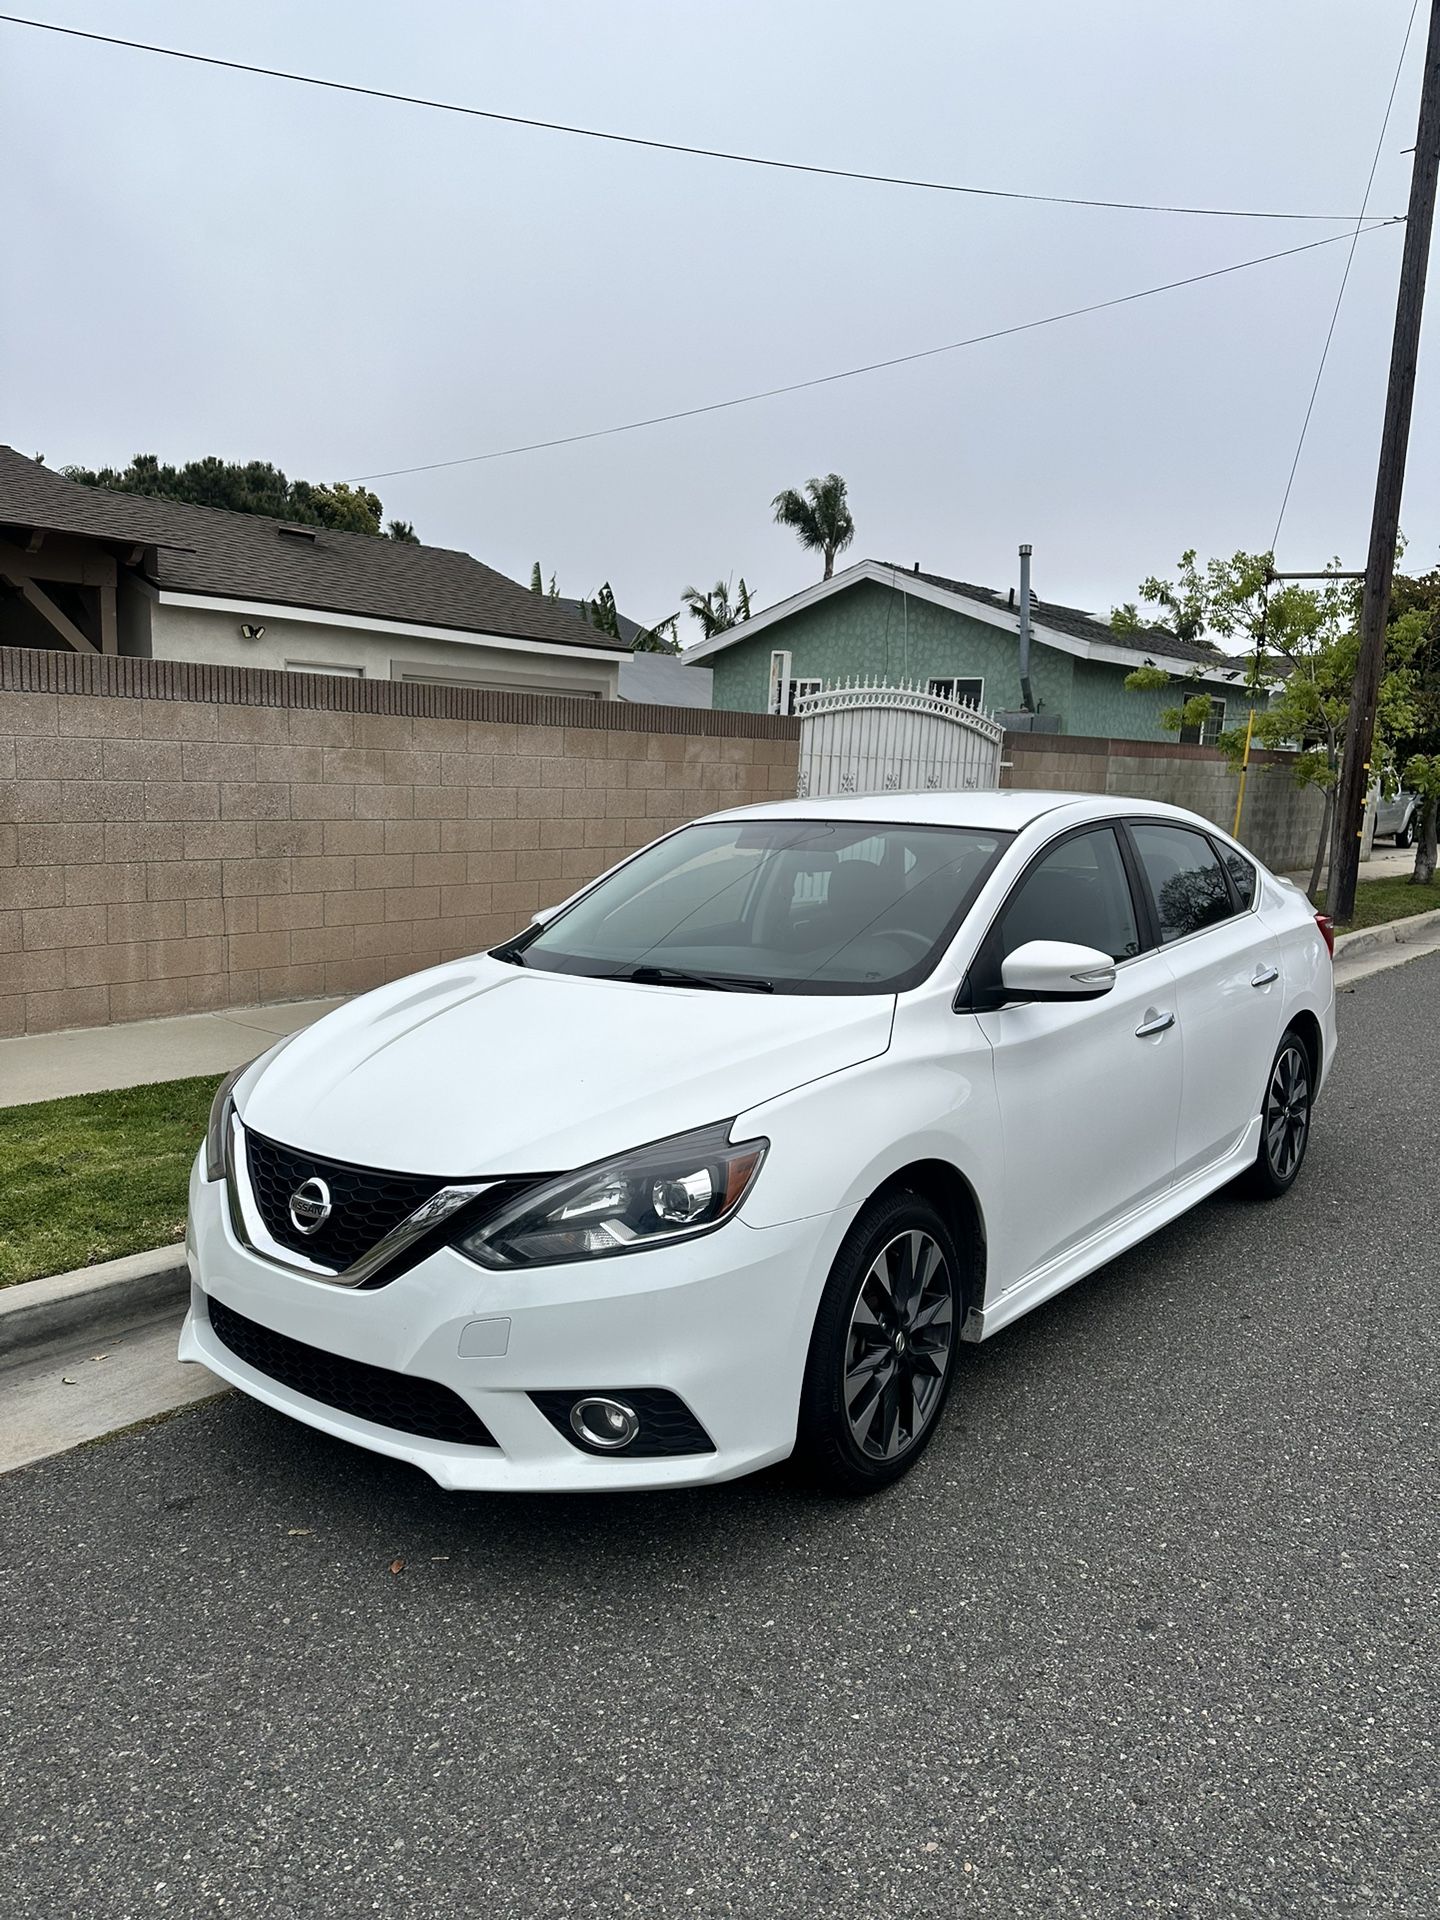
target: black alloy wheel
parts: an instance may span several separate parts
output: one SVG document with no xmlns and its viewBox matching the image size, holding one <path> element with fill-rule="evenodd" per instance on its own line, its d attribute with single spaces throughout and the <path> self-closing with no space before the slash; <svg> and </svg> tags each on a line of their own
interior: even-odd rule
<svg viewBox="0 0 1440 1920">
<path fill-rule="evenodd" d="M 1298 1176 L 1308 1144 L 1313 1101 L 1313 1071 L 1308 1049 L 1293 1029 L 1283 1036 L 1267 1082 L 1260 1139 L 1251 1184 L 1262 1197 L 1276 1197 L 1288 1190 Z"/>
<path fill-rule="evenodd" d="M 834 1492 L 867 1493 L 889 1485 L 911 1467 L 933 1435 L 949 1390 L 963 1310 L 958 1257 L 949 1227 L 932 1206 L 918 1195 L 900 1192 L 871 1203 L 861 1211 L 837 1257 L 816 1321 L 802 1395 L 797 1453 L 813 1479 Z"/>
</svg>

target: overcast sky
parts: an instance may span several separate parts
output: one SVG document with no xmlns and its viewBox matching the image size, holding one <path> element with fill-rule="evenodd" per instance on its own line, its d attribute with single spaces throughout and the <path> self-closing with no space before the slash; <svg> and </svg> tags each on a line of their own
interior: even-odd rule
<svg viewBox="0 0 1440 1920">
<path fill-rule="evenodd" d="M 616 424 L 909 352 L 1345 231 L 1344 227 L 1031 206 L 787 174 L 495 125 L 0 26 L 0 163 L 7 213 L 0 295 L 0 437 L 51 463 L 122 464 L 135 452 L 271 459 L 292 476 L 327 482 Z M 964 0 L 726 0 L 553 0 L 523 6 L 447 0 L 246 0 L 245 6 L 166 0 L 36 0 L 37 17 L 522 114 L 844 167 L 1051 193 L 1352 214 L 1358 211 L 1411 0 L 1032 1 L 1023 7 Z M 1104 612 L 1191 544 L 1207 554 L 1268 545 L 1345 257 L 1344 243 L 1108 312 L 835 385 L 612 439 L 374 482 L 388 513 L 523 580 L 535 558 L 572 594 L 610 579 L 623 610 L 648 621 L 673 611 L 682 587 L 742 573 L 765 605 L 818 578 L 818 566 L 769 515 L 774 492 L 833 468 L 846 475 L 859 532 L 850 557 L 887 558 L 1001 587 L 1015 579 L 1017 542 L 1032 540 L 1037 592 Z M 1363 565 L 1400 251 L 1399 228 L 1361 240 L 1279 549 L 1281 566 Z M 1413 564 L 1434 564 L 1440 544 L 1440 316 L 1433 316 L 1420 370 L 1403 522 Z M 1420 9 L 1375 182 L 1372 210 L 1404 211 L 1427 9 Z"/>
</svg>

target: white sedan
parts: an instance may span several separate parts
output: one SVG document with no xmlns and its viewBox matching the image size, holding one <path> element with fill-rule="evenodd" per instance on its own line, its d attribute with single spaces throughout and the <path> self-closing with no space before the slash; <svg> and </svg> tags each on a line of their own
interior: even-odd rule
<svg viewBox="0 0 1440 1920">
<path fill-rule="evenodd" d="M 417 1465 L 449 1489 L 636 1489 L 724 1480 L 796 1454 L 828 1486 L 866 1493 L 906 1472 L 937 1430 L 962 1340 L 983 1341 L 1239 1175 L 1267 1198 L 1295 1181 L 1336 1043 L 1330 928 L 1302 896 L 1205 820 L 1173 808 L 1052 792 L 907 795 L 775 804 L 708 816 L 646 847 L 501 947 L 400 981 L 353 1001 L 267 1053 L 222 1086 L 192 1178 L 188 1242 L 194 1286 L 179 1353 L 302 1422 Z"/>
</svg>

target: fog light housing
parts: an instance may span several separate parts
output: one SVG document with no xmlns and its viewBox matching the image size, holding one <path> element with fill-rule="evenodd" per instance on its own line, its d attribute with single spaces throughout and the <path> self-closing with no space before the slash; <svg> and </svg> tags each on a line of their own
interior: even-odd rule
<svg viewBox="0 0 1440 1920">
<path fill-rule="evenodd" d="M 591 1395 L 576 1400 L 570 1411 L 569 1419 L 572 1430 L 584 1444 L 607 1451 L 618 1451 L 630 1445 L 638 1435 L 640 1428 L 639 1418 L 632 1406 L 607 1396 Z"/>
</svg>

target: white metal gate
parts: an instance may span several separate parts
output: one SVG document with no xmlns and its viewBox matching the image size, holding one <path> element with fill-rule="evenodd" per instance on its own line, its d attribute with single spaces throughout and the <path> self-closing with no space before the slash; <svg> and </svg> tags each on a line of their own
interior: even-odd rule
<svg viewBox="0 0 1440 1920">
<path fill-rule="evenodd" d="M 842 794 L 997 789 L 1004 729 L 989 715 L 973 707 L 936 696 L 909 685 L 849 684 L 801 697 L 795 704 L 801 727 L 797 795 L 802 798 Z"/>
</svg>

